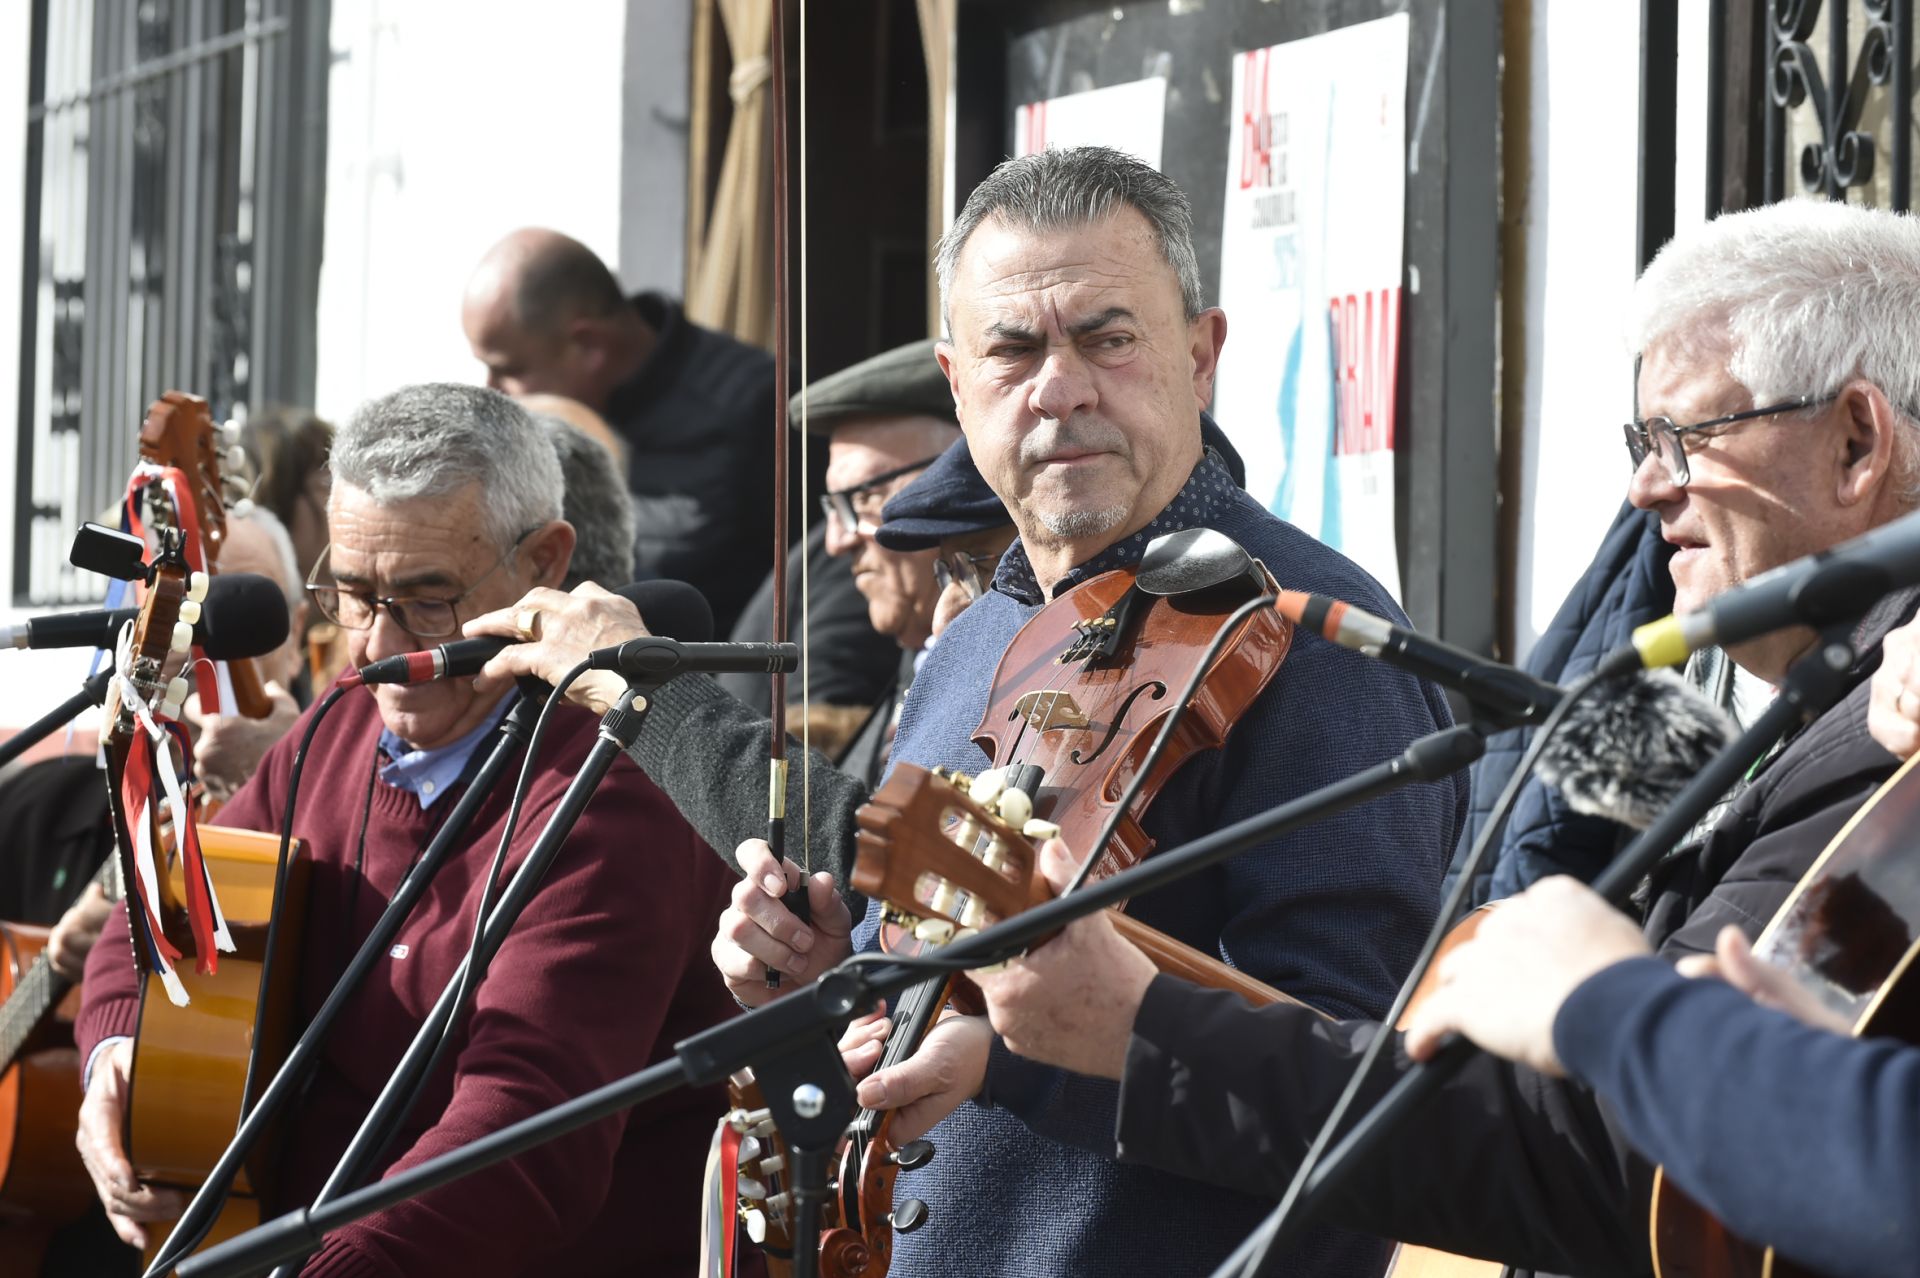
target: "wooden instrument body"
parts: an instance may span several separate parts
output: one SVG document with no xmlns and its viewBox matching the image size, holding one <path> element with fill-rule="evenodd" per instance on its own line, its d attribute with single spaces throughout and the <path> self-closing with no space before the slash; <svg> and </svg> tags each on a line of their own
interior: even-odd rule
<svg viewBox="0 0 1920 1278">
<path fill-rule="evenodd" d="M 1855 1036 L 1885 1036 L 1920 1044 L 1920 980 L 1915 977 L 1920 942 L 1920 857 L 1912 853 L 1913 833 L 1920 824 L 1920 758 L 1916 755 L 1871 797 L 1826 848 L 1755 943 L 1757 956 L 1789 971 L 1831 1010 L 1853 1024 Z M 1656 1178 L 1650 1226 L 1657 1278 L 1800 1278 L 1817 1272 L 1734 1235 L 1661 1172 Z"/>
<path fill-rule="evenodd" d="M 298 841 L 290 853 L 284 890 L 276 891 L 279 835 L 201 825 L 200 839 L 237 951 L 221 955 L 216 974 L 208 977 L 184 962 L 176 970 L 191 999 L 186 1007 L 175 1007 L 151 975 L 144 985 L 130 1084 L 128 1130 L 129 1158 L 141 1180 L 190 1190 L 197 1188 L 224 1150 L 240 1120 L 244 1103 L 284 1060 L 293 1032 L 299 945 L 310 862 Z M 210 1241 L 245 1227 L 239 1220 L 258 1217 L 254 1200 L 269 1181 L 276 1150 L 270 1137 L 254 1147 Z M 185 948 L 190 946 L 184 909 L 177 905 L 183 886 L 177 857 L 169 872 L 169 902 L 162 914 L 170 937 Z M 269 989 L 261 985 L 270 922 L 278 910 L 282 915 Z"/>
<path fill-rule="evenodd" d="M 72 1022 L 78 1010 L 78 989 L 66 989 L 54 1008 L 25 1037 L 18 1052 L 0 1078 L 0 1217 L 9 1228 L 29 1220 L 55 1226 L 76 1219 L 94 1199 L 91 1184 L 74 1144 L 75 1117 L 80 1104 L 79 1065 L 72 1039 Z M 58 980 L 48 968 L 40 978 L 31 976 L 50 935 L 46 927 L 0 922 L 0 943 L 4 944 L 4 962 L 0 964 L 0 998 L 11 1001 L 24 982 Z"/>
</svg>

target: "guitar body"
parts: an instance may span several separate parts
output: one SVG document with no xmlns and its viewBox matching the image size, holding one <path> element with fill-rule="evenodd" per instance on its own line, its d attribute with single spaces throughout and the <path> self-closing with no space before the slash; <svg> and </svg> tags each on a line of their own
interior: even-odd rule
<svg viewBox="0 0 1920 1278">
<path fill-rule="evenodd" d="M 243 1100 L 259 1089 L 285 1057 L 292 1033 L 298 951 L 309 863 L 301 843 L 292 850 L 284 892 L 276 893 L 278 835 L 202 825 L 199 838 L 237 949 L 220 957 L 215 975 L 202 975 L 187 961 L 176 969 L 191 999 L 187 1007 L 174 1007 L 155 977 L 146 978 L 132 1065 L 128 1128 L 129 1158 L 141 1179 L 191 1192 L 200 1185 L 231 1139 L 243 1113 Z M 257 1197 L 269 1180 L 275 1149 L 268 1139 L 261 1142 L 240 1174 L 211 1242 L 246 1227 L 240 1220 L 258 1220 Z M 276 937 L 272 989 L 260 987 L 270 923 L 277 912 L 283 921 Z M 169 910 L 166 927 L 187 942 L 185 911 Z M 178 860 L 169 872 L 176 899 L 182 890 Z"/>
<path fill-rule="evenodd" d="M 1855 1036 L 1887 1036 L 1920 1044 L 1920 981 L 1915 974 L 1920 945 L 1920 861 L 1912 854 L 1912 833 L 1920 819 L 1920 755 L 1897 771 L 1854 816 L 1817 860 L 1755 944 L 1756 955 L 1791 972 L 1829 1008 L 1853 1023 Z M 1817 1273 L 1775 1254 L 1772 1249 L 1739 1239 L 1661 1173 L 1656 1178 L 1650 1226 L 1657 1276 L 1665 1278 L 1808 1278 Z"/>
<path fill-rule="evenodd" d="M 77 991 L 66 991 L 52 1015 L 31 1017 L 39 1024 L 26 1032 L 16 1058 L 0 1077 L 0 1218 L 9 1233 L 26 1221 L 57 1227 L 78 1217 L 89 1205 L 94 1194 L 74 1143 L 74 1126 L 81 1096 L 78 1081 L 79 1066 L 70 1031 L 77 1006 Z M 4 944 L 4 963 L 0 963 L 0 998 L 11 1001 L 23 983 L 35 983 L 30 976 L 49 936 L 46 927 L 0 922 L 0 943 Z"/>
</svg>

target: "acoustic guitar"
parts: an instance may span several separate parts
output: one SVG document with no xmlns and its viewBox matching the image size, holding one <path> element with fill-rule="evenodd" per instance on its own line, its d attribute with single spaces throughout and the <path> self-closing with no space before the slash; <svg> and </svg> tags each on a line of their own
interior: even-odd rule
<svg viewBox="0 0 1920 1278">
<path fill-rule="evenodd" d="M 1920 980 L 1915 978 L 1920 939 L 1920 859 L 1913 856 L 1913 832 L 1920 823 L 1920 756 L 1913 757 L 1875 793 L 1825 849 L 1754 944 L 1757 956 L 1790 972 L 1829 1009 L 1851 1023 L 1855 1036 L 1887 1036 L 1920 1043 Z M 1656 1177 L 1650 1226 L 1657 1278 L 1800 1278 L 1819 1272 L 1777 1255 L 1763 1240 L 1742 1240 L 1692 1200 L 1662 1170 Z"/>
<path fill-rule="evenodd" d="M 1015 829 L 994 810 L 974 800 L 972 778 L 900 763 L 872 799 L 857 812 L 856 860 L 851 880 L 856 889 L 883 901 L 891 922 L 906 931 L 946 941 L 1011 917 L 1047 900 L 1053 892 L 1040 871 L 1033 838 L 1050 833 L 1043 826 Z M 1281 1002 L 1308 1005 L 1123 913 L 1109 909 L 1107 917 L 1121 935 L 1145 953 L 1161 971 L 1206 987 L 1232 990 L 1255 1007 Z M 1396 1252 L 1388 1278 L 1495 1278 L 1502 1265 L 1403 1244 Z M 1457 926 L 1447 945 L 1461 944 L 1479 923 L 1477 915 Z"/>
</svg>

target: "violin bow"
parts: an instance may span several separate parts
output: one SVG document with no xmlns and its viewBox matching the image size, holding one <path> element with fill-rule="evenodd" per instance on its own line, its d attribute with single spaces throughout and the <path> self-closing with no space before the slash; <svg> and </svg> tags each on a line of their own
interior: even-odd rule
<svg viewBox="0 0 1920 1278">
<path fill-rule="evenodd" d="M 771 0 L 772 183 L 772 246 L 775 380 L 774 447 L 773 642 L 786 642 L 789 632 L 787 588 L 789 462 L 790 458 L 789 379 L 791 300 L 789 296 L 787 93 L 785 0 Z M 777 670 L 771 674 L 771 722 L 767 841 L 777 865 L 785 860 L 787 784 L 786 674 Z M 800 27 L 800 212 L 801 456 L 803 498 L 809 463 L 807 409 L 806 249 L 805 0 L 797 0 Z M 784 905 L 803 922 L 810 922 L 807 877 L 811 873 L 809 805 L 810 731 L 804 708 L 808 695 L 808 588 L 806 555 L 802 557 L 802 769 L 801 884 L 784 895 Z M 780 973 L 770 966 L 765 977 L 768 988 L 780 987 Z M 802 500 L 801 535 L 803 548 L 808 538 L 808 512 Z"/>
</svg>

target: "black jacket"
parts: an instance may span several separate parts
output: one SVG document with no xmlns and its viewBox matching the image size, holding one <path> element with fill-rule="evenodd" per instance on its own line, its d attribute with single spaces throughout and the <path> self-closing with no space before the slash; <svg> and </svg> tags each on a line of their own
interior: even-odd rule
<svg viewBox="0 0 1920 1278">
<path fill-rule="evenodd" d="M 1650 1273 L 1647 1214 L 1653 1168 L 1628 1148 L 1609 1113 L 1586 1088 L 1482 1055 L 1469 1065 L 1397 1133 L 1394 1156 L 1362 1170 L 1348 1192 L 1329 1206 L 1332 1223 L 1562 1275 L 1617 1275 Z M 1323 1020 L 1295 1006 L 1250 1009 L 1234 995 L 1199 989 L 1164 976 L 1156 979 L 1136 1020 L 1123 1081 L 1117 1136 L 1123 1158 L 1277 1197 L 1378 1025 Z M 1655 873 L 1645 927 L 1665 957 L 1708 951 L 1725 923 L 1756 935 L 1855 810 L 1896 768 L 1895 760 L 1866 734 L 1867 677 L 1878 663 L 1878 639 L 1913 612 L 1919 591 L 1884 600 L 1855 631 L 1856 646 L 1874 645 L 1855 668 L 1853 688 L 1837 706 L 1790 737 L 1693 853 L 1673 856 Z M 1408 1065 L 1397 1045 L 1362 1100 L 1377 1099 Z"/>
</svg>

